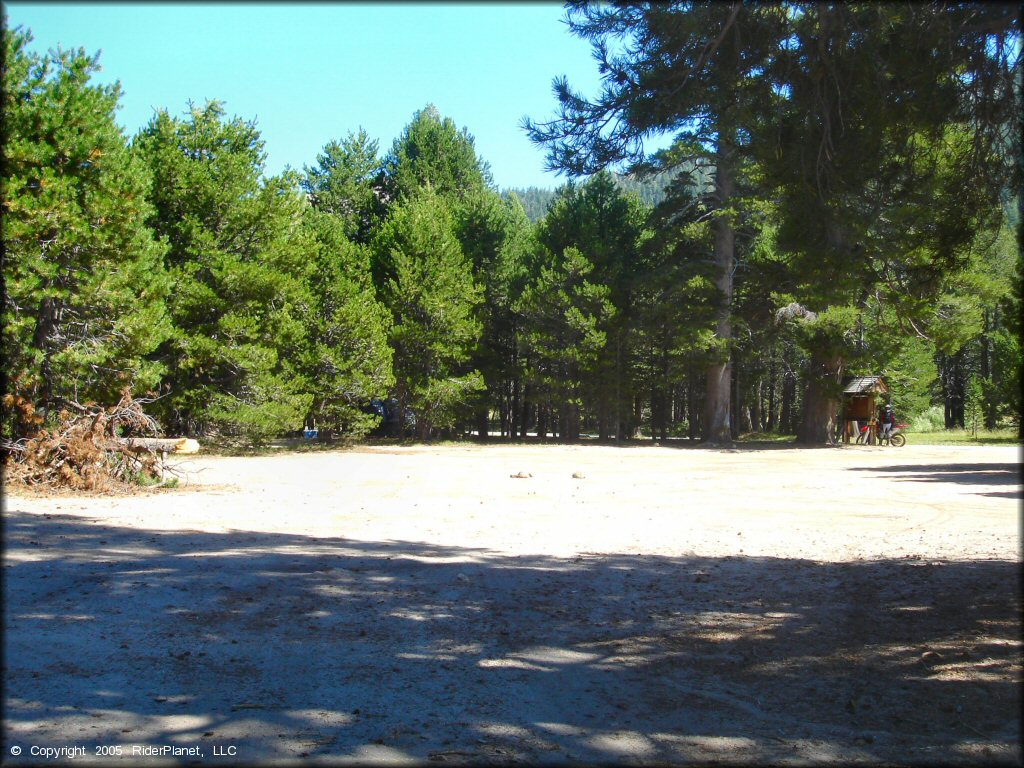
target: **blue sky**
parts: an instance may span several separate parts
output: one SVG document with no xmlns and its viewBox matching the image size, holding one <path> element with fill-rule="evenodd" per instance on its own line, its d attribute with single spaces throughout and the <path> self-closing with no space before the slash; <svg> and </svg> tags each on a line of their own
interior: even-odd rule
<svg viewBox="0 0 1024 768">
<path fill-rule="evenodd" d="M 118 120 L 131 136 L 150 119 L 156 107 L 180 116 L 190 99 L 198 103 L 212 97 L 224 101 L 229 114 L 256 120 L 266 144 L 268 174 L 312 164 L 323 145 L 363 126 L 385 153 L 416 111 L 431 103 L 475 137 L 478 154 L 489 163 L 499 188 L 534 186 L 554 188 L 566 179 L 543 171 L 544 152 L 530 142 L 518 124 L 523 116 L 545 120 L 555 113 L 551 79 L 565 73 L 572 85 L 591 95 L 597 92 L 599 80 L 588 44 L 568 34 L 561 3 L 219 3 L 49 3 L 5 2 L 10 27 L 25 26 L 35 35 L 33 47 L 41 52 L 57 46 L 101 52 L 99 81 L 121 81 L 123 92 Z"/>
</svg>

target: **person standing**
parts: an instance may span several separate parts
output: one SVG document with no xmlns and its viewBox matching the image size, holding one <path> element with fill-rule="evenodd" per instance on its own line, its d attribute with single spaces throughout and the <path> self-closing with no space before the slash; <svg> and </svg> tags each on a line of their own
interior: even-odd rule
<svg viewBox="0 0 1024 768">
<path fill-rule="evenodd" d="M 882 429 L 879 444 L 883 441 L 888 442 L 891 437 L 892 431 L 895 425 L 896 421 L 894 410 L 891 404 L 886 404 L 883 409 L 880 422 Z"/>
</svg>

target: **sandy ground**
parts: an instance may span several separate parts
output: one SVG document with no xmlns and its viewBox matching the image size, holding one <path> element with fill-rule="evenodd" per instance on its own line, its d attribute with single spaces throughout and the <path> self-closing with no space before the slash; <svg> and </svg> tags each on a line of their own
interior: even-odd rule
<svg viewBox="0 0 1024 768">
<path fill-rule="evenodd" d="M 378 447 L 251 458 L 197 457 L 181 465 L 189 474 L 185 489 L 118 498 L 6 496 L 4 520 L 4 764 L 360 762 L 473 763 L 935 763 L 1021 765 L 1020 448 L 927 446 L 897 448 L 852 446 L 840 449 L 517 446 Z"/>
</svg>

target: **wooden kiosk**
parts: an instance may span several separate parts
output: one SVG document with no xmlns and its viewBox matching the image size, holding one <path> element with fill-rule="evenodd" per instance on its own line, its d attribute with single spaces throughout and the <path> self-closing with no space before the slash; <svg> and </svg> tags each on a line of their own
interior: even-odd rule
<svg viewBox="0 0 1024 768">
<path fill-rule="evenodd" d="M 843 383 L 842 417 L 844 425 L 843 432 L 843 443 L 849 443 L 852 436 L 855 440 L 863 423 L 870 424 L 868 443 L 873 445 L 877 440 L 877 401 L 879 396 L 889 392 L 882 376 L 847 377 Z"/>
</svg>

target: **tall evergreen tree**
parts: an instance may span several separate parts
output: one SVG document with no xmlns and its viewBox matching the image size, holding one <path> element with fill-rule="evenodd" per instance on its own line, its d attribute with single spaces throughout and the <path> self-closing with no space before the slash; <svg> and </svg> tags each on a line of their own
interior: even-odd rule
<svg viewBox="0 0 1024 768">
<path fill-rule="evenodd" d="M 814 311 L 816 326 L 805 335 L 812 361 L 800 441 L 825 442 L 833 437 L 839 386 L 847 359 L 853 354 L 863 311 L 873 301 L 889 306 L 907 332 L 930 334 L 929 327 L 949 326 L 937 300 L 945 277 L 963 267 L 972 240 L 999 212 L 999 195 L 1007 186 L 1013 158 L 1006 153 L 1007 131 L 1019 135 L 1019 60 L 1011 39 L 1019 37 L 1019 21 L 1007 6 L 968 4 L 942 6 L 825 4 L 796 6 L 788 13 L 793 33 L 765 75 L 774 85 L 775 108 L 765 117 L 778 127 L 775 142 L 764 144 L 763 161 L 780 187 L 780 244 L 790 255 L 795 300 Z"/>
<path fill-rule="evenodd" d="M 254 124 L 237 118 L 226 119 L 222 104 L 210 102 L 201 107 L 192 105 L 185 119 L 172 118 L 165 110 L 158 113 L 136 139 L 136 145 L 160 182 L 154 185 L 152 228 L 169 243 L 167 266 L 177 286 L 169 304 L 176 331 L 158 352 L 168 368 L 164 405 L 167 419 L 184 435 L 215 429 L 257 442 L 302 422 L 313 400 L 296 369 L 293 352 L 301 347 L 306 335 L 304 320 L 306 292 L 303 276 L 307 260 L 301 229 L 303 202 L 294 179 L 286 177 L 263 178 L 264 145 Z"/>
<path fill-rule="evenodd" d="M 147 169 L 129 150 L 115 119 L 120 86 L 91 83 L 99 61 L 82 50 L 54 51 L 43 57 L 28 51 L 30 32 L 3 30 L 3 306 L 2 321 L 6 390 L 47 411 L 69 401 L 93 400 L 112 406 L 125 386 L 137 391 L 157 385 L 162 368 L 146 357 L 171 331 L 163 302 L 171 286 L 162 266 L 163 246 L 154 239 L 145 222 L 151 210 L 145 199 L 151 180 Z M 4 432 L 13 437 L 18 427 L 5 422 Z"/>
<path fill-rule="evenodd" d="M 378 142 L 370 139 L 364 130 L 360 129 L 356 134 L 350 134 L 340 142 L 330 141 L 318 156 L 316 167 L 306 167 L 302 186 L 316 209 L 338 216 L 343 223 L 346 237 L 355 243 L 368 244 L 384 215 L 382 163 L 378 157 Z"/>
<path fill-rule="evenodd" d="M 344 221 L 331 214 L 308 208 L 304 211 L 303 226 L 308 239 L 306 280 L 309 288 L 308 311 L 303 313 L 306 335 L 300 358 L 300 370 L 313 397 L 310 414 L 311 426 L 338 431 L 351 436 L 361 436 L 374 427 L 376 417 L 364 413 L 363 409 L 370 399 L 384 399 L 393 385 L 392 354 L 388 339 L 391 316 L 377 298 L 371 281 L 369 249 L 347 240 Z"/>
<path fill-rule="evenodd" d="M 592 101 L 572 91 L 564 77 L 554 82 L 560 116 L 549 123 L 536 123 L 528 119 L 523 122 L 533 140 L 549 146 L 548 166 L 576 175 L 588 174 L 624 159 L 665 171 L 700 159 L 714 168 L 715 202 L 715 281 L 718 291 L 716 333 L 723 342 L 721 354 L 706 370 L 704 437 L 712 442 L 730 440 L 731 371 L 728 346 L 732 337 L 731 312 L 735 250 L 735 176 L 740 161 L 749 150 L 771 96 L 770 84 L 762 75 L 785 32 L 784 16 L 778 5 L 668 3 L 609 5 L 595 2 L 572 3 L 567 16 L 571 32 L 593 44 L 603 82 L 601 94 Z M 673 150 L 650 157 L 644 153 L 644 139 L 666 133 L 676 134 Z"/>
<path fill-rule="evenodd" d="M 477 156 L 473 138 L 465 128 L 460 131 L 451 118 L 443 118 L 432 104 L 416 112 L 383 161 L 385 198 L 392 207 L 387 226 L 394 224 L 381 243 L 427 232 L 417 217 L 432 208 L 440 218 L 436 224 L 434 253 L 425 243 L 405 241 L 404 260 L 390 257 L 391 244 L 375 248 L 374 277 L 376 286 L 395 317 L 394 341 L 405 338 L 403 351 L 396 350 L 396 372 L 400 397 L 417 402 L 423 413 L 422 429 L 464 427 L 474 421 L 481 434 L 487 434 L 488 399 L 481 383 L 479 367 L 490 369 L 493 360 L 483 360 L 489 353 L 478 344 L 488 318 L 488 308 L 477 291 L 485 288 L 485 276 L 496 262 L 505 237 L 505 212 L 493 187 L 488 165 Z M 448 286 L 442 277 L 437 288 L 443 292 L 462 282 L 468 292 L 450 319 L 456 332 L 449 351 L 443 354 L 461 373 L 448 379 L 449 385 L 442 387 L 442 379 L 414 376 L 408 365 L 411 353 L 407 335 L 419 322 L 408 317 L 409 281 L 415 278 L 432 281 L 430 269 L 466 269 L 466 274 Z M 426 386 L 425 381 L 432 381 L 434 407 L 416 392 Z M 457 238 L 454 244 L 446 242 L 450 233 Z M 463 308 L 471 308 L 467 317 L 460 316 Z M 401 222 L 390 221 L 396 215 Z M 440 369 L 451 368 L 445 362 Z"/>
<path fill-rule="evenodd" d="M 489 168 L 476 154 L 474 139 L 465 128 L 459 130 L 452 118 L 443 118 L 433 104 L 415 113 L 401 135 L 395 139 L 391 150 L 383 161 L 385 179 L 384 186 L 388 201 L 401 201 L 409 198 L 428 185 L 441 197 L 460 196 L 471 191 L 493 186 Z"/>
<path fill-rule="evenodd" d="M 539 249 L 535 231 L 517 197 L 513 194 L 506 202 L 506 216 L 504 226 L 504 237 L 497 258 L 485 277 L 488 302 L 488 316 L 482 343 L 490 355 L 486 370 L 490 371 L 494 384 L 491 391 L 499 397 L 498 406 L 503 432 L 512 437 L 526 435 L 527 421 L 525 383 L 523 379 L 523 363 L 520 356 L 519 339 L 522 332 L 522 318 L 515 308 L 534 271 Z"/>
<path fill-rule="evenodd" d="M 482 294 L 456 235 L 454 219 L 445 199 L 428 186 L 395 206 L 374 242 L 382 299 L 392 314 L 390 340 L 394 353 L 395 392 L 400 408 L 412 408 L 417 420 L 417 434 L 427 438 L 434 428 L 452 428 L 483 384 L 481 374 L 468 364 L 482 330 L 476 313 Z"/>
<path fill-rule="evenodd" d="M 705 415 L 701 395 L 695 391 L 704 371 L 716 360 L 735 354 L 731 340 L 717 336 L 717 292 L 714 261 L 714 226 L 710 219 L 715 206 L 713 186 L 697 174 L 680 174 L 674 179 L 661 203 L 652 212 L 648 224 L 654 235 L 643 247 L 636 282 L 634 310 L 638 332 L 637 386 L 650 387 L 652 420 L 657 413 L 658 430 L 667 437 L 668 401 L 677 382 L 685 382 L 687 392 L 685 409 L 688 437 L 703 434 L 702 422 Z"/>
<path fill-rule="evenodd" d="M 1019 291 L 1015 292 L 1013 271 L 1018 267 L 1020 256 L 1008 225 L 1004 223 L 998 231 L 982 231 L 973 241 L 965 268 L 945 276 L 936 306 L 943 322 L 931 322 L 928 327 L 930 345 L 940 372 L 940 392 L 947 428 L 964 427 L 966 398 L 972 379 L 977 379 L 981 388 L 984 426 L 992 430 L 1003 417 L 1020 418 L 1020 336 L 1014 330 L 1017 313 L 1010 311 L 1016 301 L 1019 305 Z"/>
<path fill-rule="evenodd" d="M 517 339 L 518 319 L 511 307 L 525 285 L 527 265 L 534 246 L 531 227 L 517 199 L 503 200 L 494 190 L 483 188 L 468 193 L 453 204 L 457 237 L 472 268 L 476 281 L 483 288 L 483 299 L 478 309 L 481 331 L 480 342 L 473 355 L 473 367 L 481 372 L 487 389 L 476 404 L 475 426 L 481 437 L 487 437 L 491 410 L 497 410 L 502 420 L 502 430 L 508 433 L 513 404 L 519 397 L 512 392 L 519 384 Z"/>
<path fill-rule="evenodd" d="M 521 352 L 526 360 L 526 374 L 533 387 L 540 410 L 538 418 L 538 435 L 542 438 L 549 427 L 564 439 L 579 439 L 585 380 L 595 373 L 601 351 L 607 344 L 607 334 L 603 329 L 615 313 L 608 287 L 588 281 L 594 267 L 579 250 L 570 246 L 558 255 L 549 253 L 535 280 L 528 285 L 514 307 L 523 318 Z"/>
<path fill-rule="evenodd" d="M 539 239 L 552 253 L 562 253 L 567 247 L 576 247 L 594 267 L 589 279 L 594 283 L 606 286 L 615 311 L 601 328 L 607 343 L 598 356 L 592 376 L 587 379 L 587 398 L 595 407 L 600 439 L 608 439 L 613 432 L 618 439 L 631 434 L 634 393 L 630 376 L 632 364 L 634 333 L 633 291 L 641 269 L 640 252 L 646 237 L 645 224 L 648 212 L 636 196 L 624 194 L 608 172 L 597 173 L 582 185 L 566 185 L 539 228 Z"/>
</svg>

